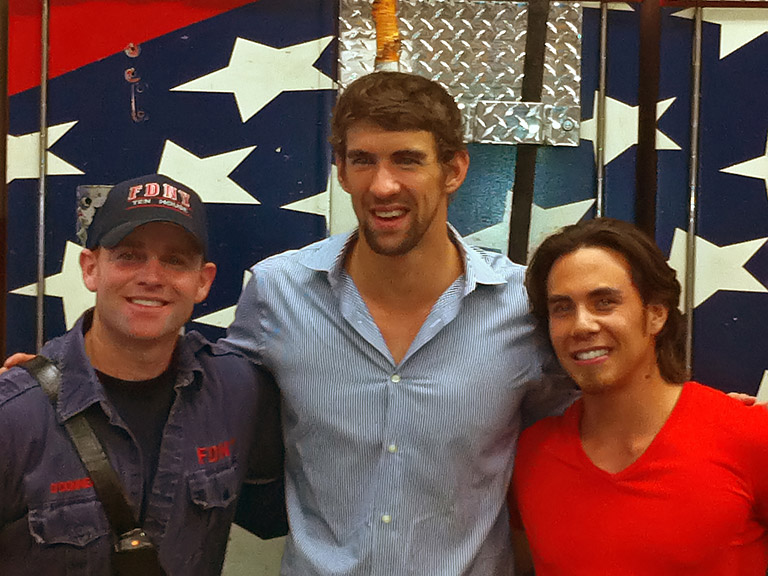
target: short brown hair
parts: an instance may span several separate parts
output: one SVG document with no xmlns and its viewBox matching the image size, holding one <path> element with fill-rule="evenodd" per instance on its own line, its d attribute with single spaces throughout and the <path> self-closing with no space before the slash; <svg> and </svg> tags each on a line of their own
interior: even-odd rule
<svg viewBox="0 0 768 576">
<path fill-rule="evenodd" d="M 419 75 L 381 71 L 362 76 L 350 84 L 342 93 L 335 107 L 331 125 L 331 143 L 336 154 L 343 158 L 346 153 L 346 135 L 353 124 L 362 121 L 372 122 L 385 130 L 398 131 L 427 131 L 432 133 L 436 141 L 438 157 L 441 162 L 449 162 L 458 151 L 467 149 L 463 139 L 462 117 L 456 102 L 440 84 Z"/>
<path fill-rule="evenodd" d="M 644 304 L 660 304 L 668 308 L 668 319 L 656 339 L 656 357 L 661 374 L 667 381 L 679 383 L 688 379 L 685 363 L 685 338 L 686 328 L 684 318 L 678 308 L 681 290 L 675 271 L 668 265 L 664 256 L 656 244 L 634 225 L 624 221 L 608 218 L 598 218 L 566 227 L 546 239 L 535 252 L 528 267 L 525 283 L 534 316 L 548 329 L 549 322 L 547 300 L 547 287 L 550 271 L 558 259 L 581 248 L 588 247 L 605 248 L 616 252 L 625 258 L 630 267 L 632 280 Z"/>
</svg>

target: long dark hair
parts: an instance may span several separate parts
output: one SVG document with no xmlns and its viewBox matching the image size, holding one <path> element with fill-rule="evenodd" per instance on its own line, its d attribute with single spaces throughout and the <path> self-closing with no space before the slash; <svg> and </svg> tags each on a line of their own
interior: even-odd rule
<svg viewBox="0 0 768 576">
<path fill-rule="evenodd" d="M 608 218 L 598 218 L 566 227 L 546 239 L 535 252 L 529 264 L 525 281 L 533 314 L 548 330 L 547 283 L 551 268 L 560 257 L 584 247 L 599 247 L 614 251 L 622 255 L 630 266 L 632 280 L 644 304 L 660 304 L 668 308 L 668 318 L 663 328 L 656 337 L 656 357 L 661 374 L 667 381 L 679 383 L 687 380 L 689 376 L 685 366 L 685 336 L 686 328 L 684 318 L 678 308 L 681 290 L 675 271 L 668 265 L 664 256 L 656 244 L 634 225 L 624 221 Z"/>
</svg>

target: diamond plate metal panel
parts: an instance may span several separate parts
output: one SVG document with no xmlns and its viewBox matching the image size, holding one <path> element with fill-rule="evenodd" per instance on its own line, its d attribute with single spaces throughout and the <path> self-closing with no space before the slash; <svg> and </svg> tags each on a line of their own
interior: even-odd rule
<svg viewBox="0 0 768 576">
<path fill-rule="evenodd" d="M 402 42 L 400 69 L 429 77 L 443 84 L 458 101 L 465 115 L 467 141 L 502 143 L 546 143 L 554 145 L 578 145 L 578 135 L 581 35 L 581 7 L 572 3 L 555 3 L 551 5 L 548 26 L 542 103 L 558 108 L 576 107 L 575 124 L 563 131 L 563 123 L 549 124 L 560 115 L 547 116 L 544 107 L 536 103 L 520 103 L 524 61 L 527 17 L 527 2 L 451 0 L 398 0 L 398 17 Z M 372 15 L 372 0 L 340 0 L 340 39 L 339 82 L 343 88 L 358 77 L 373 71 L 376 51 L 376 35 Z"/>
<path fill-rule="evenodd" d="M 527 103 L 496 101 L 479 101 L 476 106 L 476 114 L 472 141 L 482 143 L 541 143 L 543 139 L 543 131 L 542 120 L 544 116 L 544 105 L 540 103 Z"/>
<path fill-rule="evenodd" d="M 544 130 L 543 134 L 545 143 L 554 146 L 578 146 L 580 139 L 580 106 L 554 106 L 544 105 Z"/>
</svg>

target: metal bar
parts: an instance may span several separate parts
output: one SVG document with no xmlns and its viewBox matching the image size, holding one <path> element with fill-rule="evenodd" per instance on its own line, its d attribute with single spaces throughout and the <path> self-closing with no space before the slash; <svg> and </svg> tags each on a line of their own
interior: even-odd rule
<svg viewBox="0 0 768 576">
<path fill-rule="evenodd" d="M 686 369 L 690 375 L 693 363 L 693 320 L 696 256 L 695 247 L 697 216 L 699 153 L 701 83 L 702 23 L 703 8 L 696 7 L 695 12 L 692 57 L 691 119 L 689 186 L 688 227 L 687 234 L 684 306 L 686 315 L 686 330 L 685 353 Z"/>
<path fill-rule="evenodd" d="M 535 167 L 538 145 L 518 144 L 516 154 L 515 171 L 510 222 L 508 256 L 514 262 L 523 263 L 527 261 L 531 214 L 533 202 L 535 174 Z M 525 102 L 540 102 L 542 94 L 545 47 L 549 9 L 549 0 L 529 0 L 528 5 L 528 14 L 525 49 L 524 73 L 521 90 L 521 100 Z"/>
<path fill-rule="evenodd" d="M 655 237 L 657 180 L 656 128 L 657 124 L 656 115 L 659 92 L 660 60 L 661 18 L 659 0 L 643 0 L 640 11 L 639 73 L 638 99 L 639 103 L 638 124 L 638 138 L 636 168 L 636 212 L 635 217 L 637 225 L 651 237 Z"/>
<path fill-rule="evenodd" d="M 36 347 L 39 352 L 44 342 L 45 262 L 45 207 L 47 163 L 47 117 L 49 42 L 49 0 L 41 0 L 42 11 L 41 24 L 41 61 L 39 113 L 40 117 L 38 198 L 37 271 L 36 326 Z"/>
<path fill-rule="evenodd" d="M 6 309 L 7 279 L 6 273 L 7 267 L 6 253 L 7 243 L 7 212 L 8 208 L 7 165 L 7 137 L 9 129 L 8 96 L 8 49 L 9 29 L 8 18 L 9 14 L 8 0 L 0 0 L 0 357 L 6 358 L 6 326 L 7 322 Z"/>
<path fill-rule="evenodd" d="M 599 73 L 598 86 L 597 119 L 596 150 L 596 216 L 601 217 L 605 215 L 605 147 L 606 123 L 606 100 L 607 78 L 607 30 L 608 10 L 607 3 L 602 1 L 600 15 Z"/>
</svg>

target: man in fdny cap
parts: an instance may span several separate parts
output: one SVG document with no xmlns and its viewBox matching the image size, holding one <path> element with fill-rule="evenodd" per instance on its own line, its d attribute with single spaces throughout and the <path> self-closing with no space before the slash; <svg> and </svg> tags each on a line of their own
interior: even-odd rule
<svg viewBox="0 0 768 576">
<path fill-rule="evenodd" d="M 207 259 L 207 230 L 203 204 L 194 190 L 157 173 L 114 185 L 94 215 L 80 259 L 84 283 L 96 296 L 96 304 L 66 334 L 47 343 L 40 352 L 60 370 L 58 400 L 51 401 L 30 372 L 17 366 L 0 377 L 0 574 L 62 576 L 76 565 L 89 574 L 119 574 L 126 555 L 113 552 L 122 535 L 109 518 L 66 429 L 65 424 L 85 412 L 114 469 L 138 527 L 155 548 L 162 571 L 170 576 L 220 574 L 237 497 L 244 479 L 280 483 L 282 453 L 277 392 L 271 380 L 248 361 L 215 347 L 194 331 L 180 337 L 180 329 L 190 319 L 194 306 L 206 297 L 217 270 Z M 262 533 L 274 535 L 278 528 L 267 518 Z M 139 563 L 146 574 L 156 573 Z"/>
<path fill-rule="evenodd" d="M 202 256 L 207 258 L 207 230 L 204 206 L 198 195 L 189 188 L 163 175 L 156 174 L 126 181 L 116 185 L 110 191 L 104 203 L 97 211 L 87 235 L 86 248 L 93 250 L 98 246 L 113 248 L 137 227 L 154 222 L 168 222 L 181 227 L 191 234 L 198 243 Z"/>
</svg>

